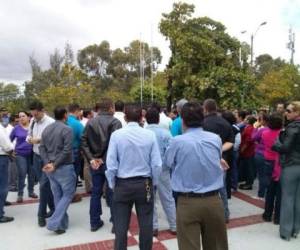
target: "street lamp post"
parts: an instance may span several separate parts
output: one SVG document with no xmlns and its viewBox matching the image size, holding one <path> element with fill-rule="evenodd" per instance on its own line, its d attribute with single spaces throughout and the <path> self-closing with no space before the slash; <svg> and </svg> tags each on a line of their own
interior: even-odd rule
<svg viewBox="0 0 300 250">
<path fill-rule="evenodd" d="M 262 22 L 258 27 L 255 32 L 256 33 L 252 33 L 251 36 L 251 66 L 253 69 L 253 55 L 254 57 L 253 48 L 253 44 L 254 38 L 260 27 L 267 24 L 266 20 L 265 22 Z"/>
</svg>

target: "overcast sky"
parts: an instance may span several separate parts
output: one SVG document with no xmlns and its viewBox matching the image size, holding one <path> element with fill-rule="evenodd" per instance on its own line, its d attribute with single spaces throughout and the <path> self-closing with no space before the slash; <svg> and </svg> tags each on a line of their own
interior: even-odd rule
<svg viewBox="0 0 300 250">
<path fill-rule="evenodd" d="M 49 65 L 49 55 L 57 47 L 62 53 L 66 42 L 70 42 L 75 52 L 85 46 L 107 40 L 109 41 L 113 49 L 127 46 L 132 40 L 141 38 L 145 41 L 158 47 L 162 52 L 164 65 L 166 64 L 170 55 L 168 44 L 158 31 L 158 24 L 161 18 L 161 13 L 167 13 L 171 11 L 174 0 L 0 0 L 0 81 L 8 82 L 21 83 L 32 78 L 28 58 L 32 53 L 45 70 Z M 193 3 L 196 7 L 195 16 L 207 16 L 223 23 L 227 28 L 227 32 L 242 41 L 250 42 L 250 36 L 262 22 L 267 21 L 267 25 L 261 27 L 254 39 L 254 56 L 264 53 L 268 53 L 275 57 L 281 57 L 288 60 L 290 56 L 289 52 L 286 48 L 289 27 L 292 26 L 296 35 L 296 46 L 295 63 L 300 64 L 300 0 L 202 0 L 194 1 L 190 0 L 184 2 Z M 241 30 L 247 30 L 246 34 L 241 34 Z"/>
</svg>

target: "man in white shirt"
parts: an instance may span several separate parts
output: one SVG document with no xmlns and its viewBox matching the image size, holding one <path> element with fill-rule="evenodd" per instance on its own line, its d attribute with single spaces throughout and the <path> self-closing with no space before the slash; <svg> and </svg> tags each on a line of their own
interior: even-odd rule
<svg viewBox="0 0 300 250">
<path fill-rule="evenodd" d="M 0 223 L 4 223 L 13 221 L 14 219 L 15 218 L 11 217 L 4 216 L 4 210 L 3 210 L 8 192 L 8 171 L 9 159 L 8 154 L 13 150 L 13 146 L 11 142 L 10 141 L 9 137 L 6 132 L 4 127 L 0 123 L 0 176 Z"/>
<path fill-rule="evenodd" d="M 121 101 L 119 100 L 115 102 L 115 110 L 114 117 L 116 118 L 121 122 L 122 126 L 123 127 L 127 125 L 127 123 L 124 118 L 125 114 L 124 113 L 124 103 Z"/>
<path fill-rule="evenodd" d="M 40 155 L 39 149 L 41 138 L 42 133 L 46 127 L 54 122 L 54 119 L 45 114 L 43 104 L 38 101 L 34 101 L 29 106 L 31 114 L 33 117 L 30 124 L 30 128 L 28 134 L 27 139 L 26 139 L 28 143 L 33 144 L 33 164 L 36 174 L 37 178 L 39 179 L 40 189 L 40 196 L 38 214 L 38 223 L 40 227 L 46 226 L 46 219 L 52 215 L 54 211 L 54 206 L 53 195 L 50 188 L 50 183 L 48 178 L 46 174 L 42 170 L 44 164 Z M 47 214 L 47 205 L 51 211 Z"/>
</svg>

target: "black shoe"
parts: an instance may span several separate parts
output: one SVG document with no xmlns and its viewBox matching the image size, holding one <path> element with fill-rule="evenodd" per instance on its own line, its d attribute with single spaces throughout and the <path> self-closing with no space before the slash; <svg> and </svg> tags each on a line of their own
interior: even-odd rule
<svg viewBox="0 0 300 250">
<path fill-rule="evenodd" d="M 270 217 L 265 214 L 262 215 L 263 220 L 267 222 L 271 222 L 272 221 L 271 217 Z"/>
<path fill-rule="evenodd" d="M 54 211 L 52 210 L 48 212 L 45 216 L 45 218 L 49 218 L 53 215 Z"/>
<path fill-rule="evenodd" d="M 57 229 L 59 230 L 55 230 L 54 232 L 59 235 L 64 234 L 66 231 L 62 229 Z"/>
<path fill-rule="evenodd" d="M 101 220 L 99 224 L 100 225 L 95 226 L 91 226 L 91 232 L 95 232 L 99 229 L 104 225 L 104 222 Z"/>
<path fill-rule="evenodd" d="M 5 201 L 5 206 L 11 206 L 13 204 L 11 202 L 7 201 Z"/>
<path fill-rule="evenodd" d="M 29 196 L 31 198 L 37 199 L 38 197 L 34 192 L 32 193 L 30 193 Z"/>
<path fill-rule="evenodd" d="M 12 217 L 2 216 L 0 219 L 0 223 L 7 223 L 12 221 L 15 219 Z"/>
<path fill-rule="evenodd" d="M 245 185 L 241 185 L 238 187 L 242 190 L 252 190 L 252 185 L 244 184 Z"/>
<path fill-rule="evenodd" d="M 41 227 L 45 227 L 46 225 L 46 219 L 42 217 L 38 217 L 38 225 Z"/>
<path fill-rule="evenodd" d="M 17 192 L 19 190 L 15 187 L 11 187 L 10 189 L 9 187 L 9 192 Z"/>
<path fill-rule="evenodd" d="M 153 237 L 157 237 L 158 235 L 158 229 L 154 229 L 153 232 Z"/>
<path fill-rule="evenodd" d="M 111 233 L 114 234 L 115 234 L 115 230 L 114 226 L 112 226 Z"/>
<path fill-rule="evenodd" d="M 287 236 L 280 235 L 280 238 L 286 241 L 290 241 L 290 237 L 285 237 Z"/>
</svg>

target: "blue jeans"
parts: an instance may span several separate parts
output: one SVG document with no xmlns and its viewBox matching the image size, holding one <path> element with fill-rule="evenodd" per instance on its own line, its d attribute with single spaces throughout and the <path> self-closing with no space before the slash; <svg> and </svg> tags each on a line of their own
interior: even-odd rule
<svg viewBox="0 0 300 250">
<path fill-rule="evenodd" d="M 33 158 L 33 164 L 36 174 L 37 177 L 39 181 L 40 188 L 40 192 L 39 196 L 40 198 L 39 200 L 38 217 L 46 218 L 45 217 L 47 213 L 47 205 L 52 212 L 55 208 L 53 199 L 53 195 L 51 191 L 50 184 L 49 180 L 46 174 L 42 171 L 43 163 L 42 159 L 39 155 L 34 153 Z"/>
<path fill-rule="evenodd" d="M 166 215 L 169 225 L 170 229 L 176 231 L 176 213 L 175 202 L 172 193 L 171 183 L 170 178 L 170 174 L 169 170 L 163 170 L 159 178 L 159 182 L 157 186 L 157 190 L 161 201 L 162 206 Z M 158 229 L 158 224 L 157 205 L 158 201 L 157 200 L 157 193 L 155 189 L 154 191 L 154 201 L 153 222 L 153 227 L 154 229 Z"/>
<path fill-rule="evenodd" d="M 59 167 L 52 173 L 47 174 L 48 178 L 49 178 L 52 192 L 53 192 L 55 207 L 56 208 L 52 216 L 48 219 L 47 224 L 47 229 L 52 231 L 61 230 L 66 230 L 68 227 L 68 219 L 67 210 L 73 198 L 75 192 L 76 176 L 74 169 L 74 167 L 71 163 L 70 165 L 64 165 Z"/>
<path fill-rule="evenodd" d="M 25 183 L 26 175 L 28 175 L 28 193 L 31 194 L 34 192 L 34 175 L 32 161 L 32 155 L 25 156 L 17 155 L 16 158 L 16 163 L 18 170 L 18 196 L 23 196 L 24 192 Z"/>
<path fill-rule="evenodd" d="M 92 168 L 90 169 L 91 173 L 92 181 L 92 185 L 90 204 L 90 221 L 91 227 L 96 227 L 100 224 L 101 218 L 102 213 L 101 198 L 103 194 L 103 187 L 106 181 L 105 172 L 105 166 L 103 165 L 97 170 L 93 170 Z M 112 191 L 107 185 L 107 189 L 106 196 L 107 202 L 110 208 L 112 219 L 113 219 L 112 198 Z"/>
<path fill-rule="evenodd" d="M 227 188 L 226 187 L 226 172 L 224 172 L 224 175 L 223 179 L 224 185 L 219 191 L 220 197 L 221 197 L 224 209 L 224 215 L 226 220 L 229 220 L 230 214 L 229 208 L 228 205 Z"/>
<path fill-rule="evenodd" d="M 8 192 L 8 170 L 9 160 L 8 156 L 2 155 L 0 155 L 0 219 L 4 214 L 4 207 L 6 199 Z"/>
</svg>

